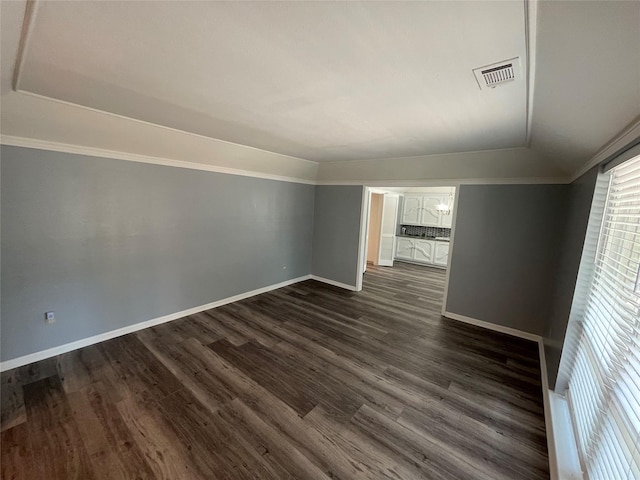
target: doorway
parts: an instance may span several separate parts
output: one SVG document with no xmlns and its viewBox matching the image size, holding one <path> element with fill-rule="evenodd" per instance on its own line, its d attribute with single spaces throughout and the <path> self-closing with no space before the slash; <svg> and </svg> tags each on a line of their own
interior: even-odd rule
<svg viewBox="0 0 640 480">
<path fill-rule="evenodd" d="M 380 244 L 382 217 L 382 208 L 383 194 L 372 193 L 370 198 L 368 238 L 367 239 L 367 244 L 366 263 L 375 265 L 379 265 L 379 255 L 378 255 Z"/>
<path fill-rule="evenodd" d="M 367 235 L 366 263 L 378 266 L 393 266 L 395 242 L 395 238 L 399 200 L 399 195 L 386 193 L 377 193 L 371 192 L 370 196 Z"/>
<path fill-rule="evenodd" d="M 450 263 L 453 255 L 453 239 L 454 235 L 458 188 L 454 186 L 397 187 L 365 187 L 363 194 L 363 205 L 361 221 L 361 246 L 358 261 L 359 272 L 357 290 L 362 289 L 363 284 L 362 280 L 369 264 L 371 273 L 382 274 L 381 268 L 411 269 L 412 275 L 423 275 L 442 279 L 440 284 L 444 283 L 445 299 L 448 285 Z"/>
</svg>

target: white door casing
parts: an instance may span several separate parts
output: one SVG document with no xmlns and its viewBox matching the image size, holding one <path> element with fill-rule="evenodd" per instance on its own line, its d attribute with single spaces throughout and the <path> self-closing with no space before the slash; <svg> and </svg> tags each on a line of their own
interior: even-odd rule
<svg viewBox="0 0 640 480">
<path fill-rule="evenodd" d="M 399 196 L 392 194 L 385 194 L 383 199 L 382 216 L 379 255 L 378 264 L 381 266 L 393 266 L 395 239 L 395 235 L 397 223 L 397 216 L 399 200 Z"/>
<path fill-rule="evenodd" d="M 365 186 L 364 196 L 364 200 L 365 206 L 363 214 L 366 220 L 364 223 L 365 230 L 364 231 L 364 243 L 363 254 L 361 259 L 362 265 L 362 273 L 364 274 L 366 271 L 367 262 L 368 240 L 369 230 L 370 226 L 369 224 L 371 204 L 371 192 L 369 188 Z"/>
</svg>

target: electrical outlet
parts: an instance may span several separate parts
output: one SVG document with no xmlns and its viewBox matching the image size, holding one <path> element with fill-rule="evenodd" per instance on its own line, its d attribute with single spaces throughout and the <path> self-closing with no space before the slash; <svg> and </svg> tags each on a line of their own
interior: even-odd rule
<svg viewBox="0 0 640 480">
<path fill-rule="evenodd" d="M 45 312 L 45 323 L 49 325 L 55 323 L 55 312 L 53 311 L 48 311 L 50 312 Z"/>
</svg>

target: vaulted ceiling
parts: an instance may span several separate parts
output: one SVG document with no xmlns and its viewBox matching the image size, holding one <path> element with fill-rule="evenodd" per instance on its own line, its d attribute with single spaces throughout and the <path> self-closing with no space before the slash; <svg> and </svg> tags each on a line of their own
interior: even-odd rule
<svg viewBox="0 0 640 480">
<path fill-rule="evenodd" d="M 35 2 L 23 27 L 24 2 L 2 2 L 3 92 L 3 134 L 19 135 L 29 123 L 8 90 L 13 79 L 19 95 L 35 95 L 186 132 L 317 162 L 328 162 L 424 156 L 509 149 L 531 149 L 549 171 L 571 174 L 640 114 L 640 2 L 500 2 L 102 2 L 76 1 L 72 2 Z M 515 57 L 516 79 L 494 89 L 480 89 L 472 69 Z M 16 63 L 21 33 L 23 50 Z M 73 129 L 74 119 L 60 119 Z M 463 157 L 473 163 L 473 154 Z"/>
<path fill-rule="evenodd" d="M 586 161 L 618 133 L 632 123 L 640 121 L 640 0 L 626 1 L 542 1 L 538 3 L 536 38 L 537 47 L 531 147 L 539 153 L 547 155 L 568 171 L 572 171 Z"/>
</svg>

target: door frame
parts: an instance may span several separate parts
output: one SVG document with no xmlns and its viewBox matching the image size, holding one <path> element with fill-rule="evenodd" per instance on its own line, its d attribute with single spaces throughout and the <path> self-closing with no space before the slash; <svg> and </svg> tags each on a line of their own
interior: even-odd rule
<svg viewBox="0 0 640 480">
<path fill-rule="evenodd" d="M 362 276 L 366 272 L 368 247 L 369 239 L 368 240 L 369 232 L 371 201 L 371 191 L 368 187 L 364 187 L 363 192 L 363 202 L 362 209 L 364 220 L 364 244 L 359 246 L 359 258 L 362 256 L 362 259 L 358 261 L 361 262 L 361 266 L 362 272 L 358 271 L 358 278 L 360 281 L 360 289 L 356 284 L 356 291 L 361 290 Z M 362 217 L 361 219 L 361 235 L 362 233 Z M 361 255 L 360 247 L 362 248 L 363 255 Z M 362 243 L 362 238 L 359 239 Z"/>
<path fill-rule="evenodd" d="M 368 239 L 371 199 L 371 194 L 376 193 L 380 194 L 391 193 L 382 189 L 363 185 L 361 207 L 358 254 L 357 260 L 356 277 L 356 282 L 355 291 L 362 291 L 363 276 L 366 270 L 367 259 Z"/>
<path fill-rule="evenodd" d="M 358 251 L 356 271 L 356 280 L 355 291 L 362 291 L 363 276 L 366 269 L 369 225 L 370 207 L 371 189 L 364 185 L 362 191 L 361 210 Z"/>
<path fill-rule="evenodd" d="M 452 213 L 451 233 L 449 245 L 449 253 L 446 267 L 443 299 L 441 315 L 445 316 L 448 295 L 449 287 L 451 264 L 454 252 L 454 246 L 456 227 L 457 216 L 459 200 L 460 183 L 455 188 L 453 200 L 454 202 L 454 207 Z"/>
<path fill-rule="evenodd" d="M 360 225 L 360 233 L 357 264 L 357 274 L 355 291 L 362 291 L 363 276 L 366 268 L 367 237 L 368 235 L 370 208 L 370 197 L 371 193 L 398 193 L 385 191 L 383 187 L 454 187 L 454 207 L 452 213 L 451 235 L 449 245 L 449 255 L 446 268 L 443 301 L 441 314 L 445 315 L 449 286 L 451 265 L 455 250 L 455 237 L 460 187 L 464 182 L 457 181 L 455 182 L 445 180 L 441 182 L 435 181 L 426 181 L 422 182 L 408 181 L 404 182 L 392 181 L 385 182 L 381 181 L 374 182 L 380 186 L 372 186 L 363 185 Z"/>
<path fill-rule="evenodd" d="M 395 224 L 397 226 L 398 215 L 397 210 L 398 210 L 400 194 L 398 193 L 396 194 L 387 192 L 383 194 L 382 210 L 381 215 L 382 215 L 380 227 L 378 252 L 377 253 L 378 265 L 382 265 L 381 261 L 382 243 L 383 232 L 384 218 L 384 211 L 386 198 L 391 196 L 396 197 L 397 201 L 396 203 Z M 396 235 L 394 232 L 393 237 L 392 254 L 391 265 L 383 265 L 386 266 L 393 266 L 393 256 L 395 251 Z"/>
</svg>

